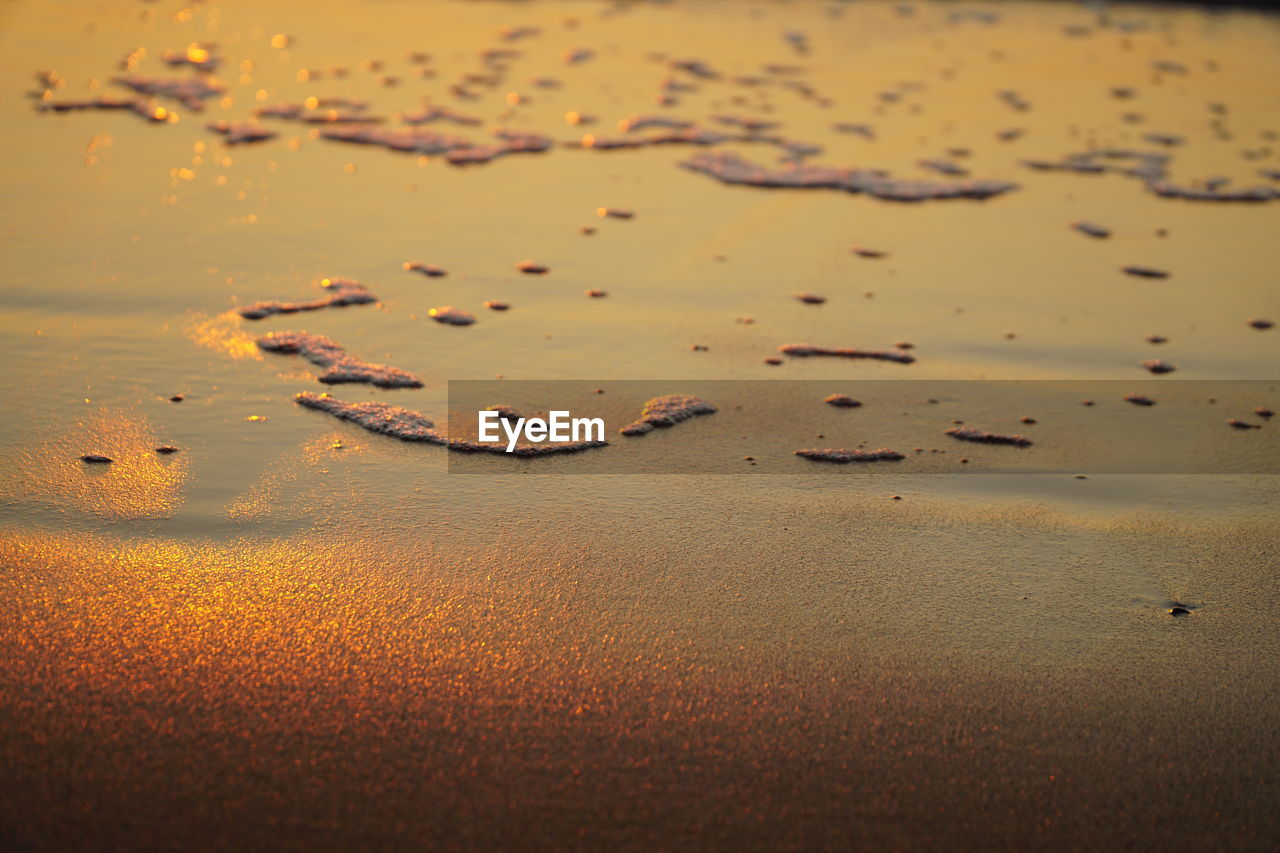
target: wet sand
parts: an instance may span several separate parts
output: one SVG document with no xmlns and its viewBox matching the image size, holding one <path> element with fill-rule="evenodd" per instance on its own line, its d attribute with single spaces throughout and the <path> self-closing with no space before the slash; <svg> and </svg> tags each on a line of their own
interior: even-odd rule
<svg viewBox="0 0 1280 853">
<path fill-rule="evenodd" d="M 1273 849 L 1280 830 L 1278 491 L 1275 469 L 1279 319 L 1280 19 L 1253 11 L 1118 5 L 1105 18 L 1068 4 L 714 3 L 342 4 L 325 0 L 301 12 L 287 4 L 49 3 L 4 11 L 4 260 L 0 388 L 9 404 L 0 450 L 0 843 L 15 849 L 511 849 Z M 540 414 L 551 404 L 506 379 L 583 380 L 582 406 L 609 415 L 608 446 L 541 459 L 449 452 L 468 437 L 448 382 L 487 379 L 482 405 Z M 1139 451 L 1144 441 L 1204 464 L 1163 474 L 1112 474 L 1089 467 L 1099 443 Z M 1067 394 L 1009 384 L 972 400 L 892 380 L 1106 380 Z M 407 442 L 296 401 L 326 392 L 424 436 Z M 742 468 L 743 475 L 608 474 L 655 459 Z M 884 450 L 906 458 L 828 465 L 823 455 Z M 783 379 L 767 400 L 714 382 Z M 630 437 L 617 430 L 665 411 L 673 425 Z M 1182 381 L 1219 383 L 1208 398 Z"/>
</svg>

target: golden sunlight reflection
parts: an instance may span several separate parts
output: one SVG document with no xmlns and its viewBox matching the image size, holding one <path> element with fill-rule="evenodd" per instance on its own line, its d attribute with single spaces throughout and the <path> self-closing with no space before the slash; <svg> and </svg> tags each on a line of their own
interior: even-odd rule
<svg viewBox="0 0 1280 853">
<path fill-rule="evenodd" d="M 182 505 L 190 463 L 187 453 L 161 454 L 155 449 L 167 443 L 141 414 L 102 410 L 91 411 L 77 419 L 64 421 L 63 429 L 16 453 L 16 458 L 9 459 L 0 480 L 7 489 L 17 489 L 52 507 L 70 507 L 81 512 L 123 519 L 170 518 Z M 82 455 L 106 456 L 112 462 L 93 464 L 81 461 Z"/>
<path fill-rule="evenodd" d="M 241 328 L 242 319 L 236 312 L 225 312 L 212 317 L 202 312 L 193 312 L 189 315 L 190 319 L 184 330 L 189 338 L 200 346 L 236 360 L 245 359 L 262 360 L 263 356 L 255 342 L 255 338 Z"/>
<path fill-rule="evenodd" d="M 236 521 L 259 520 L 276 517 L 282 513 L 293 514 L 299 507 L 297 495 L 292 493 L 303 483 L 314 477 L 342 471 L 347 462 L 368 450 L 368 442 L 364 437 L 349 431 L 331 430 L 308 439 L 300 448 L 290 448 L 266 469 L 252 486 L 228 501 L 225 509 L 227 518 Z M 302 505 L 315 511 L 317 495 L 312 494 Z"/>
</svg>

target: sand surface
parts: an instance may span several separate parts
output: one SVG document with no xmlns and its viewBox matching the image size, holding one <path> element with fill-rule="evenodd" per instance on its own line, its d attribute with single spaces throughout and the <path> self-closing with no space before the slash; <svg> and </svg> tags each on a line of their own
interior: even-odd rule
<svg viewBox="0 0 1280 853">
<path fill-rule="evenodd" d="M 4 295 L 0 299 L 0 602 L 0 843 L 15 849 L 1220 849 L 1273 850 L 1280 835 L 1280 599 L 1276 422 L 1251 410 L 1280 407 L 1280 331 L 1248 324 L 1280 317 L 1280 202 L 1174 199 L 1155 191 L 1279 190 L 1280 19 L 1255 12 L 1115 5 L 1105 20 L 1072 4 L 708 3 L 229 3 L 35 3 L 0 10 Z M 509 380 L 583 380 L 614 427 L 609 446 L 555 459 L 467 456 L 370 432 L 293 402 L 300 391 L 404 406 L 457 435 L 467 414 L 448 382 L 487 379 L 483 403 L 545 409 L 549 399 Z M 703 155 L 740 157 L 761 174 L 848 182 L 850 170 L 883 170 L 916 194 L 970 179 L 1017 186 L 986 200 L 887 201 L 864 189 L 734 186 L 680 164 Z M 420 389 L 321 384 L 325 366 L 260 350 L 261 336 L 304 331 L 423 381 Z M 615 434 L 657 394 L 702 394 L 719 410 L 634 439 Z M 1161 178 L 1028 167 L 1106 148 L 1147 155 L 1102 161 L 1134 169 L 1167 155 Z M 140 97 L 113 76 L 185 81 L 183 89 L 132 108 L 53 111 L 52 103 Z M 362 283 L 377 301 L 249 319 L 241 308 L 324 300 L 344 277 Z M 897 448 L 903 468 L 825 464 L 793 455 L 800 448 Z M 208 124 L 296 103 L 312 121 L 261 115 L 266 140 L 232 144 Z M 780 354 L 798 344 L 911 353 L 912 362 Z M 944 434 L 954 423 L 1033 438 L 1032 447 L 964 444 Z M 600 141 L 690 132 L 742 138 L 607 149 Z M 443 146 L 427 155 L 324 138 L 334 130 L 395 143 Z M 664 116 L 690 125 L 626 130 L 630 116 Z M 1032 381 L 961 395 L 959 379 Z M 1134 465 L 1093 466 L 1100 440 Z M 472 326 L 435 322 L 442 305 L 475 316 Z M 841 410 L 822 401 L 839 392 L 865 403 Z M 1168 272 L 1167 279 L 1125 275 L 1126 265 Z M 1070 227 L 1080 220 L 1106 227 L 1105 239 Z"/>
</svg>

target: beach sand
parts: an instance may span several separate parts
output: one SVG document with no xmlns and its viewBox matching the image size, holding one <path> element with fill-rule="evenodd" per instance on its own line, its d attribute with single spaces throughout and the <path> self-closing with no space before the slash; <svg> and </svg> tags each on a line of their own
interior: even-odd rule
<svg viewBox="0 0 1280 853">
<path fill-rule="evenodd" d="M 1117 5 L 1105 20 L 1069 4 L 537 3 L 343 4 L 321 0 L 302 12 L 282 2 L 203 5 L 48 3 L 3 11 L 4 261 L 0 388 L 9 406 L 0 446 L 0 843 L 11 849 L 1246 849 L 1275 849 L 1280 775 L 1280 594 L 1275 423 L 1252 408 L 1280 409 L 1280 332 L 1249 321 L 1280 318 L 1280 202 L 1164 198 L 1140 176 L 1029 168 L 1101 148 L 1170 155 L 1163 180 L 1181 189 L 1279 187 L 1280 19 L 1255 12 Z M 610 445 L 555 459 L 472 456 L 374 433 L 294 403 L 299 391 L 407 407 L 456 435 L 467 429 L 449 381 L 498 379 L 598 384 Z M 935 159 L 1011 188 L 991 198 L 889 201 L 863 189 L 736 187 L 679 165 L 697 155 L 728 153 L 786 175 L 795 150 L 774 139 L 583 149 L 583 134 L 611 140 L 671 131 L 618 129 L 620 119 L 653 114 L 741 135 L 722 115 L 779 123 L 763 133 L 822 146 L 803 166 L 886 170 L 915 189 L 955 183 Z M 262 350 L 259 337 L 289 330 L 324 336 L 362 361 L 411 373 L 422 389 L 320 384 L 323 365 Z M 477 165 L 323 138 L 331 128 L 429 129 L 487 145 L 554 143 Z M 205 124 L 312 97 L 385 121 L 341 124 L 259 117 L 274 138 L 231 146 Z M 171 96 L 131 109 L 52 111 L 39 105 L 133 93 L 109 80 L 126 73 L 220 86 L 201 111 Z M 616 434 L 639 411 L 646 394 L 705 393 L 719 411 L 635 438 Z M 328 300 L 343 277 L 365 284 L 376 301 L 250 319 L 254 303 Z M 834 466 L 794 456 L 798 448 L 901 450 L 903 462 Z M 915 361 L 786 356 L 778 347 L 795 343 L 909 352 Z M 963 443 L 944 433 L 957 422 L 1033 438 L 1031 448 Z M 1128 470 L 1095 468 L 1100 445 L 1165 449 Z M 402 122 L 426 100 L 457 115 L 420 126 Z M 213 75 L 163 62 L 166 48 L 189 61 L 221 60 Z M 517 382 L 499 403 L 551 403 Z M 724 473 L 619 473 L 701 463 Z M 981 402 L 951 388 L 988 379 L 1032 382 L 985 385 Z M 473 315 L 472 326 L 433 321 L 444 305 Z M 1170 272 L 1163 280 L 1123 274 L 1131 264 Z M 1142 367 L 1156 357 L 1178 367 L 1168 378 Z M 941 382 L 936 405 L 915 384 L 897 379 Z M 859 409 L 824 404 L 835 392 L 859 398 Z M 1070 227 L 1081 220 L 1107 227 L 1106 239 Z"/>
</svg>

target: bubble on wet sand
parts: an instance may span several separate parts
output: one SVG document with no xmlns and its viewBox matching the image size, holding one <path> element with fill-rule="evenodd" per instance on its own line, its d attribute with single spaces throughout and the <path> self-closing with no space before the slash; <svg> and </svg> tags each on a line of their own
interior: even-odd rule
<svg viewBox="0 0 1280 853">
<path fill-rule="evenodd" d="M 505 444 L 484 443 L 468 440 L 452 439 L 447 444 L 449 451 L 468 453 L 489 453 L 526 458 L 578 453 L 586 450 L 608 446 L 608 440 L 584 440 L 543 444 L 518 443 L 509 452 Z"/>
<path fill-rule="evenodd" d="M 979 443 L 1021 446 L 1029 446 L 1033 444 L 1032 440 L 1017 434 L 1004 434 L 989 432 L 971 428 L 959 427 L 946 430 L 945 434 L 960 440 Z"/>
<path fill-rule="evenodd" d="M 656 427 L 669 427 L 696 416 L 715 413 L 718 407 L 694 395 L 674 394 L 650 399 L 643 405 L 639 419 L 621 428 L 620 432 L 624 435 L 634 436 L 643 435 L 651 431 Z"/>
<path fill-rule="evenodd" d="M 1268 330 L 1273 328 L 1274 324 L 1272 321 L 1260 318 L 1252 318 L 1247 322 L 1251 327 L 1260 330 Z"/>
<path fill-rule="evenodd" d="M 136 75 L 113 77 L 112 82 L 147 96 L 168 98 L 179 102 L 189 109 L 199 112 L 203 110 L 206 99 L 226 93 L 225 87 L 199 77 L 191 77 L 175 79 L 153 78 Z"/>
<path fill-rule="evenodd" d="M 520 261 L 516 266 L 516 269 L 525 274 L 538 275 L 546 274 L 550 270 L 547 266 L 536 263 L 530 260 Z"/>
<path fill-rule="evenodd" d="M 969 171 L 961 165 L 949 160 L 938 158 L 922 158 L 917 160 L 917 165 L 925 169 L 949 176 L 961 177 L 965 177 L 969 175 Z"/>
<path fill-rule="evenodd" d="M 1280 193 L 1267 185 L 1237 189 L 1222 189 L 1223 179 L 1215 180 L 1200 186 L 1183 186 L 1168 180 L 1168 170 L 1172 158 L 1168 153 L 1117 148 L 1100 148 L 1094 150 L 1070 153 L 1057 160 L 1023 160 L 1022 166 L 1041 171 L 1058 171 L 1082 174 L 1118 174 L 1139 179 L 1150 192 L 1164 198 L 1175 198 L 1190 201 L 1242 202 L 1264 202 L 1280 199 Z M 1138 116 L 1130 116 L 1128 120 L 1136 120 Z"/>
<path fill-rule="evenodd" d="M 430 309 L 428 313 L 431 318 L 442 324 L 458 326 L 466 326 L 476 323 L 476 318 L 473 314 L 451 306 L 438 306 Z"/>
<path fill-rule="evenodd" d="M 1189 201 L 1205 201 L 1259 203 L 1280 199 L 1280 193 L 1271 187 L 1262 186 L 1225 190 L 1216 185 L 1200 187 L 1178 185 L 1168 181 L 1155 181 L 1148 184 L 1148 188 L 1156 195 L 1167 198 L 1176 198 Z"/>
<path fill-rule="evenodd" d="M 1260 429 L 1262 425 L 1254 424 L 1233 417 L 1226 422 L 1235 429 Z"/>
<path fill-rule="evenodd" d="M 496 404 L 484 407 L 483 411 L 489 411 L 496 412 L 502 420 L 518 420 L 523 417 L 517 410 L 510 406 L 503 404 Z"/>
<path fill-rule="evenodd" d="M 369 431 L 398 438 L 405 441 L 447 445 L 448 437 L 434 428 L 434 423 L 420 413 L 382 402 L 347 403 L 336 399 L 327 394 L 317 394 L 310 392 L 301 392 L 295 396 L 295 402 L 304 407 L 325 412 L 340 419 L 354 423 Z"/>
<path fill-rule="evenodd" d="M 1111 233 L 1110 229 L 1100 225 L 1085 221 L 1078 221 L 1070 224 L 1072 228 L 1088 236 L 1101 239 L 1110 237 Z"/>
<path fill-rule="evenodd" d="M 720 124 L 752 132 L 756 132 L 773 129 L 779 126 L 779 122 L 761 119 L 745 115 L 721 115 L 712 116 L 712 120 Z"/>
<path fill-rule="evenodd" d="M 154 124 L 176 120 L 176 115 L 162 107 L 156 106 L 147 99 L 133 98 L 120 98 L 109 96 L 99 96 L 94 98 L 84 99 L 40 101 L 36 106 L 37 111 L 60 113 L 93 110 L 128 110 Z"/>
<path fill-rule="evenodd" d="M 794 455 L 817 461 L 829 462 L 841 464 L 852 463 L 863 463 L 881 461 L 897 461 L 905 458 L 903 454 L 888 448 L 883 448 L 871 451 L 856 449 L 802 449 L 794 451 Z"/>
<path fill-rule="evenodd" d="M 286 331 L 269 333 L 256 341 L 259 348 L 271 352 L 301 355 L 315 365 L 326 368 L 325 372 L 318 377 L 318 381 L 327 384 L 354 383 L 365 383 L 384 388 L 420 388 L 424 384 L 411 374 L 398 368 L 366 362 L 349 354 L 337 343 L 326 337 L 302 332 Z"/>
<path fill-rule="evenodd" d="M 739 136 L 691 127 L 684 127 L 646 136 L 603 137 L 592 134 L 584 135 L 578 143 L 579 148 L 603 151 L 636 149 L 653 146 L 682 145 L 709 146 L 731 141 L 752 141 L 751 137 Z"/>
<path fill-rule="evenodd" d="M 876 138 L 875 132 L 871 125 L 860 123 L 853 123 L 844 122 L 831 124 L 831 129 L 836 132 L 861 136 L 870 141 L 874 141 Z"/>
<path fill-rule="evenodd" d="M 416 261 L 406 262 L 402 265 L 404 271 L 418 272 L 428 277 L 442 277 L 447 275 L 447 271 L 439 266 Z"/>
<path fill-rule="evenodd" d="M 1150 132 L 1143 135 L 1143 139 L 1154 144 L 1161 145 L 1167 147 L 1173 147 L 1181 145 L 1185 143 L 1185 138 L 1181 136 L 1172 134 Z"/>
<path fill-rule="evenodd" d="M 820 295 L 807 292 L 802 292 L 794 295 L 794 298 L 801 302 L 808 304 L 822 304 L 826 302 L 826 297 Z"/>
<path fill-rule="evenodd" d="M 326 140 L 355 144 L 379 146 L 396 151 L 413 152 L 425 155 L 438 155 L 470 147 L 474 144 L 466 138 L 417 127 L 386 128 L 359 126 L 340 126 L 323 130 L 320 135 Z"/>
<path fill-rule="evenodd" d="M 854 348 L 831 348 L 814 346 L 809 344 L 784 344 L 777 350 L 786 355 L 801 357 L 825 356 L 858 359 L 867 359 L 887 361 L 904 364 L 911 364 L 917 359 L 909 353 L 899 350 L 869 350 Z"/>
<path fill-rule="evenodd" d="M 595 53 L 592 49 L 586 48 L 571 48 L 563 50 L 560 57 L 565 64 L 574 65 L 584 62 L 594 57 Z"/>
<path fill-rule="evenodd" d="M 273 118 L 300 122 L 308 124 L 358 124 L 365 125 L 383 123 L 383 117 L 367 113 L 368 106 L 367 102 L 341 98 L 311 98 L 303 102 L 282 102 L 255 107 L 254 115 L 261 118 Z"/>
<path fill-rule="evenodd" d="M 274 131 L 269 130 L 254 121 L 244 121 L 238 122 L 223 120 L 207 123 L 206 128 L 223 136 L 226 144 L 233 145 L 270 140 L 277 135 Z"/>
<path fill-rule="evenodd" d="M 450 451 L 472 453 L 491 453 L 526 458 L 579 452 L 608 445 L 608 441 L 598 440 L 543 444 L 517 444 L 509 454 L 505 443 L 488 443 L 459 439 L 451 439 L 436 428 L 434 422 L 419 412 L 381 402 L 348 403 L 324 394 L 300 392 L 294 401 L 307 408 L 319 410 L 373 432 L 411 442 L 432 444 L 447 447 Z"/>
<path fill-rule="evenodd" d="M 188 66 L 204 72 L 213 72 L 220 63 L 220 58 L 215 54 L 216 45 L 204 42 L 193 42 L 184 50 L 167 49 L 161 55 L 161 59 L 167 64 L 174 67 Z"/>
<path fill-rule="evenodd" d="M 430 123 L 438 121 L 444 121 L 463 126 L 478 126 L 483 123 L 480 118 L 457 113 L 449 108 L 441 106 L 428 105 L 417 111 L 399 114 L 398 118 L 402 123 L 410 125 L 417 125 Z"/>
<path fill-rule="evenodd" d="M 1130 265 L 1121 268 L 1122 272 L 1137 277 L 1162 279 L 1170 277 L 1170 273 L 1165 270 L 1151 267 L 1136 265 Z"/>
<path fill-rule="evenodd" d="M 495 311 L 507 311 L 510 307 L 508 303 L 498 300 L 487 300 L 483 303 L 486 308 Z"/>
<path fill-rule="evenodd" d="M 618 121 L 617 126 L 620 131 L 631 132 L 653 128 L 659 128 L 671 130 L 683 130 L 693 126 L 693 122 L 664 115 L 639 115 L 633 114 Z"/>
<path fill-rule="evenodd" d="M 841 408 L 853 408 L 860 407 L 863 403 L 853 398 L 843 394 L 832 394 L 824 398 L 824 402 L 834 407 Z"/>
<path fill-rule="evenodd" d="M 238 313 L 246 319 L 257 320 L 276 314 L 285 314 L 323 309 L 322 308 L 374 303 L 378 300 L 364 285 L 354 280 L 342 278 L 334 278 L 321 280 L 321 287 L 330 292 L 328 296 L 319 299 L 301 302 L 260 301 L 238 309 Z"/>
<path fill-rule="evenodd" d="M 1172 372 L 1176 370 L 1176 366 L 1168 362 L 1161 359 L 1147 359 L 1142 362 L 1142 366 L 1152 373 L 1159 374 L 1164 374 Z"/>
<path fill-rule="evenodd" d="M 836 168 L 794 163 L 781 169 L 770 169 L 757 165 L 729 152 L 704 152 L 679 164 L 686 169 L 710 176 L 724 183 L 766 188 L 817 189 L 836 189 L 854 193 L 862 193 L 885 200 L 912 202 L 931 200 L 962 199 L 983 200 L 1017 189 L 1017 183 L 989 180 L 970 180 L 945 183 L 926 181 L 894 179 L 881 169 Z"/>
<path fill-rule="evenodd" d="M 1135 405 L 1147 407 L 1154 406 L 1157 401 L 1145 395 L 1134 393 L 1124 395 L 1123 399 Z"/>
</svg>

